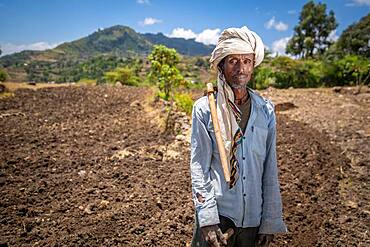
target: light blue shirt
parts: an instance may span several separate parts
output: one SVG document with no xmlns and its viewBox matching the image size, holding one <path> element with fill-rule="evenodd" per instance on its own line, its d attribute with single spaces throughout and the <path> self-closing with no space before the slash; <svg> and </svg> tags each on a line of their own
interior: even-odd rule
<svg viewBox="0 0 370 247">
<path fill-rule="evenodd" d="M 279 186 L 276 153 L 276 121 L 273 104 L 248 88 L 251 99 L 251 114 L 245 132 L 237 149 L 237 157 L 239 164 L 239 177 L 234 187 L 230 190 L 224 178 L 212 122 L 208 100 L 205 96 L 196 101 L 193 108 L 192 119 L 191 148 L 191 162 L 192 192 L 200 227 L 219 223 L 219 215 L 230 218 L 237 227 L 259 227 L 259 233 L 271 234 L 287 231 L 282 216 L 282 206 Z M 205 202 L 198 202 L 197 193 L 204 197 Z"/>
</svg>

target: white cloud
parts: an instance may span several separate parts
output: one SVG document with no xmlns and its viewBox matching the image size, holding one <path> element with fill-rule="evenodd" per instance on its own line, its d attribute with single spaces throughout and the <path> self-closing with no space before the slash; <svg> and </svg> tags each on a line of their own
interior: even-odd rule
<svg viewBox="0 0 370 247">
<path fill-rule="evenodd" d="M 283 38 L 282 38 L 273 42 L 272 45 L 272 53 L 276 53 L 280 55 L 282 55 L 286 54 L 285 51 L 288 41 L 292 38 L 290 37 L 285 37 Z"/>
<path fill-rule="evenodd" d="M 200 34 L 197 35 L 196 40 L 196 41 L 201 42 L 208 45 L 209 44 L 216 44 L 220 35 L 220 32 L 221 30 L 217 28 L 218 29 L 207 29 L 203 30 Z"/>
<path fill-rule="evenodd" d="M 274 28 L 275 29 L 278 31 L 286 31 L 288 28 L 288 24 L 284 23 L 280 21 L 278 23 L 275 19 L 275 16 L 273 16 L 269 21 L 265 23 L 265 27 L 268 29 Z"/>
<path fill-rule="evenodd" d="M 135 1 L 139 4 L 145 4 L 150 5 L 150 1 L 148 0 L 137 0 Z"/>
<path fill-rule="evenodd" d="M 269 21 L 265 23 L 265 28 L 270 29 L 272 28 L 275 22 L 275 17 L 272 17 Z"/>
<path fill-rule="evenodd" d="M 275 25 L 275 29 L 278 31 L 284 31 L 288 29 L 288 25 L 282 22 L 280 22 Z"/>
<path fill-rule="evenodd" d="M 150 17 L 148 17 L 144 19 L 145 20 L 138 23 L 143 26 L 152 25 L 159 23 L 160 23 L 163 21 L 161 20 Z"/>
<path fill-rule="evenodd" d="M 52 44 L 47 42 L 35 42 L 37 43 L 27 44 L 21 44 L 5 43 L 1 44 L 0 47 L 2 51 L 2 55 L 6 55 L 18 52 L 25 50 L 42 50 L 51 49 L 55 47 L 60 44 L 61 44 L 61 42 Z"/>
<path fill-rule="evenodd" d="M 369 6 L 370 8 L 370 0 L 352 0 L 351 2 L 346 4 L 346 6 L 352 7 L 353 6 L 364 6 L 362 5 Z"/>
<path fill-rule="evenodd" d="M 198 42 L 199 42 L 203 43 L 207 45 L 212 44 L 216 44 L 220 35 L 221 30 L 217 28 L 215 29 L 206 29 L 199 33 L 198 34 L 194 32 L 190 29 L 178 28 L 176 28 L 172 30 L 171 34 L 169 34 L 166 36 L 173 37 L 189 39 L 194 39 Z"/>
<path fill-rule="evenodd" d="M 176 28 L 172 30 L 171 34 L 167 35 L 170 37 L 177 38 L 182 38 L 189 39 L 196 38 L 197 36 L 191 29 L 177 28 Z"/>
<path fill-rule="evenodd" d="M 328 39 L 330 41 L 335 41 L 340 37 L 336 34 L 336 30 L 334 30 L 329 34 Z"/>
</svg>

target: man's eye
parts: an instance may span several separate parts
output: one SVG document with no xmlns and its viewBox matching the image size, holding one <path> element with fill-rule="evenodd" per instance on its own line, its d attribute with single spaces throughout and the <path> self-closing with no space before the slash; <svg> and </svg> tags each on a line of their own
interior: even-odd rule
<svg viewBox="0 0 370 247">
<path fill-rule="evenodd" d="M 245 61 L 244 59 L 244 64 L 250 64 L 251 62 L 251 60 L 247 59 Z"/>
<path fill-rule="evenodd" d="M 232 60 L 230 60 L 229 63 L 232 64 L 236 64 L 238 62 L 234 59 Z"/>
</svg>

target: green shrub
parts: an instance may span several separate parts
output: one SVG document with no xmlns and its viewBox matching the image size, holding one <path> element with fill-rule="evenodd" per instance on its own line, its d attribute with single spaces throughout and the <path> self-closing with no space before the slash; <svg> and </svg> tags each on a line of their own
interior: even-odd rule
<svg viewBox="0 0 370 247">
<path fill-rule="evenodd" d="M 134 75 L 134 72 L 132 68 L 126 67 L 118 67 L 113 71 L 109 71 L 104 74 L 104 78 L 107 83 L 115 85 L 118 81 L 122 83 L 124 85 L 134 86 L 138 86 L 140 82 L 140 78 L 138 76 Z"/>
<path fill-rule="evenodd" d="M 319 87 L 323 85 L 322 80 L 324 78 L 323 67 L 322 62 L 318 61 L 310 60 L 302 60 L 297 67 L 296 75 L 294 85 L 294 87 L 299 88 L 306 88 Z"/>
<path fill-rule="evenodd" d="M 257 89 L 263 89 L 269 86 L 273 86 L 277 88 L 285 88 L 292 87 L 296 88 L 319 87 L 323 85 L 323 78 L 325 77 L 324 70 L 324 66 L 322 62 L 313 60 L 295 60 L 291 58 L 282 56 L 272 59 L 270 63 L 261 65 L 261 67 L 257 67 L 254 77 Z"/>
<path fill-rule="evenodd" d="M 109 72 L 105 72 L 104 75 L 104 81 L 109 84 L 113 84 L 113 85 L 115 84 L 117 80 L 116 78 L 118 77 L 116 72 L 112 71 L 107 71 Z"/>
<path fill-rule="evenodd" d="M 369 82 L 370 64 L 368 59 L 355 55 L 347 55 L 344 57 L 334 62 L 335 75 L 336 77 L 335 79 L 339 81 L 344 81 L 348 83 L 346 84 L 353 85 L 368 84 Z"/>
<path fill-rule="evenodd" d="M 5 82 L 9 77 L 6 71 L 0 68 L 0 82 Z"/>
<path fill-rule="evenodd" d="M 122 83 L 126 85 L 133 75 L 133 69 L 126 67 L 119 67 L 115 69 L 115 71 L 117 75 L 116 80 L 121 82 Z"/>
<path fill-rule="evenodd" d="M 132 76 L 125 82 L 127 83 L 123 83 L 126 85 L 133 86 L 139 86 L 139 85 L 141 81 L 141 79 L 137 76 Z"/>
<path fill-rule="evenodd" d="M 273 70 L 273 77 L 275 78 L 275 82 L 273 86 L 279 88 L 287 88 L 291 86 L 295 87 L 294 86 L 296 77 L 297 68 L 299 62 L 295 60 L 288 57 L 282 56 L 276 58 L 271 61 L 271 65 Z"/>
<path fill-rule="evenodd" d="M 79 80 L 78 83 L 81 84 L 85 85 L 92 86 L 97 84 L 97 80 L 93 79 L 92 79 L 83 78 Z"/>
<path fill-rule="evenodd" d="M 261 67 L 257 67 L 253 78 L 255 83 L 255 88 L 259 90 L 264 89 L 275 83 L 275 77 L 274 77 L 272 69 L 267 65 L 262 65 Z"/>
<path fill-rule="evenodd" d="M 176 94 L 175 93 L 174 101 L 175 101 L 177 106 L 183 111 L 190 115 L 192 111 L 193 103 L 194 103 L 192 98 L 190 94 L 184 93 L 180 94 L 180 93 Z"/>
</svg>

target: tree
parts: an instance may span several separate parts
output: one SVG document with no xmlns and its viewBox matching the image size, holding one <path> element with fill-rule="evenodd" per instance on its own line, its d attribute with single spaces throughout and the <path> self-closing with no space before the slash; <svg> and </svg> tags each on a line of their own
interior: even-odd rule
<svg viewBox="0 0 370 247">
<path fill-rule="evenodd" d="M 179 56 L 175 49 L 170 49 L 163 45 L 155 45 L 151 54 L 147 57 L 151 64 L 149 78 L 151 81 L 155 81 L 157 85 L 165 100 L 169 100 L 173 93 L 173 89 L 178 87 L 184 80 L 177 67 L 176 67 L 180 60 Z"/>
<path fill-rule="evenodd" d="M 328 39 L 331 32 L 335 30 L 338 25 L 336 21 L 334 13 L 332 10 L 326 15 L 326 4 L 319 3 L 315 4 L 312 0 L 303 6 L 300 16 L 298 25 L 294 27 L 294 35 L 289 41 L 286 48 L 286 52 L 290 54 L 299 56 L 303 58 L 313 57 L 315 53 L 322 55 L 325 51 L 333 42 Z"/>
<path fill-rule="evenodd" d="M 358 22 L 353 24 L 346 28 L 340 36 L 336 44 L 336 49 L 341 52 L 345 54 L 349 54 L 363 56 L 370 58 L 370 47 L 369 49 L 370 43 L 370 13 L 359 20 Z"/>
<path fill-rule="evenodd" d="M 174 123 L 171 119 L 171 115 L 173 107 L 174 97 L 174 89 L 177 88 L 184 79 L 176 65 L 180 62 L 180 58 L 176 50 L 172 48 L 168 48 L 163 45 L 154 45 L 151 53 L 148 57 L 149 62 L 150 60 L 151 66 L 149 76 L 149 80 L 156 83 L 160 91 L 159 96 L 164 99 L 168 101 L 170 98 L 170 104 L 165 122 L 165 132 L 174 131 Z"/>
</svg>

